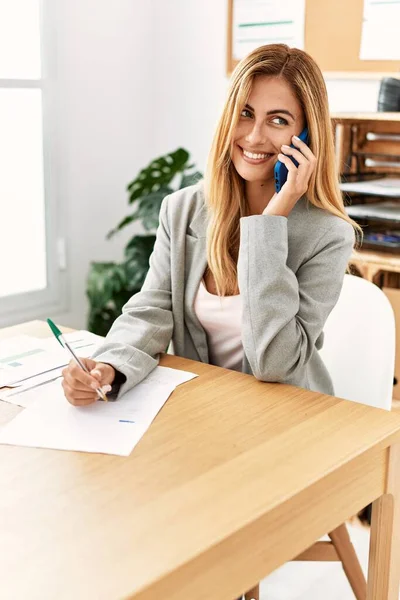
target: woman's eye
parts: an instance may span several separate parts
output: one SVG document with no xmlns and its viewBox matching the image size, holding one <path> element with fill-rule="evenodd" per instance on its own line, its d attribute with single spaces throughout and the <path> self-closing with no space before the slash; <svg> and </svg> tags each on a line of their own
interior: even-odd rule
<svg viewBox="0 0 400 600">
<path fill-rule="evenodd" d="M 288 121 L 285 119 L 281 117 L 274 117 L 272 121 L 273 122 L 279 125 L 288 125 Z"/>
<path fill-rule="evenodd" d="M 246 118 L 250 118 L 252 115 L 252 113 L 247 109 L 243 109 L 241 112 L 241 116 Z"/>
</svg>

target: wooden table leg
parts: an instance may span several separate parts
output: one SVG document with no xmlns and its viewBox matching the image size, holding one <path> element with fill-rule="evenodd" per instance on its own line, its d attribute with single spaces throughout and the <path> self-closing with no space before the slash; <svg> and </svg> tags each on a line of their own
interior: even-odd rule
<svg viewBox="0 0 400 600">
<path fill-rule="evenodd" d="M 343 569 L 347 577 L 351 587 L 357 600 L 366 600 L 366 588 L 367 590 L 366 580 L 353 545 L 350 538 L 346 525 L 344 523 L 328 534 L 341 561 Z"/>
<path fill-rule="evenodd" d="M 389 460 L 387 477 L 386 492 L 383 496 L 374 501 L 372 508 L 371 532 L 367 589 L 367 600 L 399 600 L 400 578 L 400 444 L 396 444 L 389 449 Z"/>
</svg>

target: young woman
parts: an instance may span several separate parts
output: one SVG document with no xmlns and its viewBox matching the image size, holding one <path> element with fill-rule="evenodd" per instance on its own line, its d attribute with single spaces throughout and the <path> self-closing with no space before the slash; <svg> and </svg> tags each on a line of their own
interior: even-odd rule
<svg viewBox="0 0 400 600">
<path fill-rule="evenodd" d="M 357 227 L 346 214 L 338 184 L 326 88 L 319 68 L 309 55 L 300 50 L 278 44 L 260 47 L 240 62 L 233 75 L 228 97 L 214 138 L 204 182 L 178 191 L 165 198 L 160 211 L 160 223 L 147 277 L 141 291 L 130 299 L 94 357 L 85 361 L 92 374 L 87 374 L 71 363 L 64 371 L 63 387 L 67 398 L 73 405 L 86 405 L 98 399 L 94 388 L 102 385 L 115 396 L 121 395 L 143 379 L 158 363 L 158 355 L 166 350 L 171 341 L 176 355 L 250 373 L 262 381 L 283 382 L 330 394 L 334 392 L 329 374 L 318 352 L 322 345 L 324 323 L 338 299 Z M 275 193 L 274 166 L 278 159 L 288 168 L 288 179 L 279 192 Z M 309 145 L 297 138 L 306 126 L 309 133 Z"/>
</svg>

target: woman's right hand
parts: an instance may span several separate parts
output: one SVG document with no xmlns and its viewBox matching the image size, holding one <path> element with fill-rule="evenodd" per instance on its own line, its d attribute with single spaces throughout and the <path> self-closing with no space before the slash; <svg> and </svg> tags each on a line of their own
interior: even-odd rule
<svg viewBox="0 0 400 600">
<path fill-rule="evenodd" d="M 95 388 L 103 388 L 104 393 L 109 392 L 116 373 L 114 368 L 110 365 L 105 363 L 97 362 L 89 358 L 80 358 L 81 361 L 91 373 L 87 373 L 77 365 L 75 361 L 71 360 L 69 364 L 62 372 L 63 377 L 62 386 L 66 397 L 69 402 L 75 406 L 84 406 L 92 403 L 100 398 Z"/>
</svg>

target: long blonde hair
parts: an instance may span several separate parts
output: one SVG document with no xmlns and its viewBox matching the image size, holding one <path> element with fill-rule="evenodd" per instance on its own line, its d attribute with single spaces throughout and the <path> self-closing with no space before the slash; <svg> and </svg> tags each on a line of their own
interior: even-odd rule
<svg viewBox="0 0 400 600">
<path fill-rule="evenodd" d="M 240 62 L 233 73 L 226 103 L 216 131 L 209 155 L 205 180 L 205 196 L 208 209 L 209 222 L 207 232 L 207 251 L 208 267 L 213 275 L 218 293 L 222 296 L 238 293 L 237 275 L 237 260 L 240 231 L 240 218 L 249 214 L 244 192 L 244 181 L 237 172 L 231 160 L 231 143 L 241 112 L 247 101 L 255 77 L 261 75 L 284 78 L 291 87 L 303 109 L 309 132 L 311 150 L 318 158 L 316 167 L 310 179 L 307 198 L 310 203 L 348 221 L 359 234 L 362 230 L 346 213 L 344 206 L 336 168 L 333 135 L 329 112 L 326 87 L 321 71 L 313 59 L 304 51 L 281 44 L 260 46 Z"/>
</svg>

